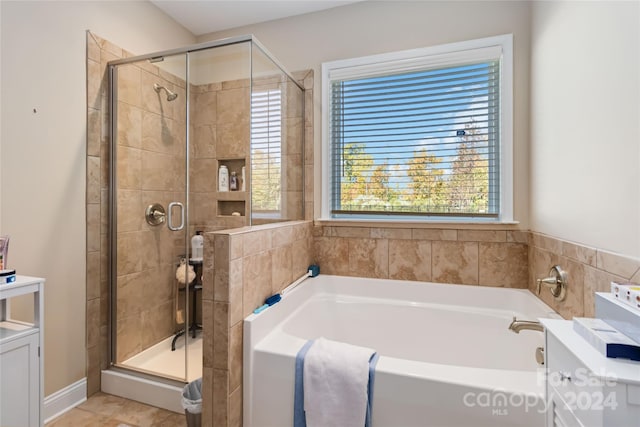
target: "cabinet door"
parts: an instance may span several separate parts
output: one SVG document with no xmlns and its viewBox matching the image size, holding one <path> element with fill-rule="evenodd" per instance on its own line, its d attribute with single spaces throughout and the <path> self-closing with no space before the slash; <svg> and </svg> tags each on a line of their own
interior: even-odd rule
<svg viewBox="0 0 640 427">
<path fill-rule="evenodd" d="M 39 426 L 39 403 L 40 399 L 39 392 L 39 372 L 38 353 L 39 337 L 38 332 L 30 335 L 0 344 L 0 426 L 5 427 L 24 427 Z"/>
<path fill-rule="evenodd" d="M 547 427 L 583 427 L 583 425 L 575 416 L 570 409 L 569 409 L 556 391 L 552 389 L 550 403 L 547 414 Z"/>
</svg>

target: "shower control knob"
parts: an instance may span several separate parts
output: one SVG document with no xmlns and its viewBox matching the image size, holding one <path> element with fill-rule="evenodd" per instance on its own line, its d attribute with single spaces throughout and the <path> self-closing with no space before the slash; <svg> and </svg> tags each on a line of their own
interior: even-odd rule
<svg viewBox="0 0 640 427">
<path fill-rule="evenodd" d="M 166 213 L 162 205 L 155 203 L 148 206 L 145 211 L 145 216 L 146 222 L 150 225 L 155 226 L 160 225 L 165 222 Z"/>
</svg>

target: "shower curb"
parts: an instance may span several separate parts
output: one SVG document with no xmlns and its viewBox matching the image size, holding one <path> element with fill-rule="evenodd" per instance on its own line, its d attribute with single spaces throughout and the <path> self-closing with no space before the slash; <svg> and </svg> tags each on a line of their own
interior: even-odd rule
<svg viewBox="0 0 640 427">
<path fill-rule="evenodd" d="M 182 391 L 182 387 L 180 387 L 160 382 L 138 377 L 114 370 L 103 370 L 101 373 L 101 390 L 106 393 L 137 401 L 143 403 L 168 410 L 176 413 L 183 414 L 184 410 L 181 405 Z"/>
</svg>

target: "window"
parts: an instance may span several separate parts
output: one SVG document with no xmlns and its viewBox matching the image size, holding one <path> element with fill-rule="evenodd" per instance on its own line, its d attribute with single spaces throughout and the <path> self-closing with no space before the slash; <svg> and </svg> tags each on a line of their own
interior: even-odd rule
<svg viewBox="0 0 640 427">
<path fill-rule="evenodd" d="M 253 91 L 251 101 L 251 145 L 252 191 L 252 212 L 268 214 L 277 214 L 281 207 L 281 89 L 276 89 Z"/>
<path fill-rule="evenodd" d="M 324 218 L 413 219 L 493 220 L 512 221 L 511 108 L 511 36 L 499 36 L 486 39 L 323 64 L 323 157 L 325 167 L 323 179 L 323 214 Z"/>
</svg>

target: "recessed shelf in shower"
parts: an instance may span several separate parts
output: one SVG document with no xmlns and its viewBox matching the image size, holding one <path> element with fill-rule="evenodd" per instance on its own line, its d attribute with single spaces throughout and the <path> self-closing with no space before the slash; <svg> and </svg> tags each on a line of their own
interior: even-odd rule
<svg viewBox="0 0 640 427">
<path fill-rule="evenodd" d="M 217 206 L 217 216 L 229 217 L 236 216 L 243 219 L 246 215 L 246 204 L 249 193 L 246 191 L 219 191 L 216 192 Z M 238 186 L 240 189 L 242 185 L 241 178 L 241 173 L 242 169 L 246 164 L 246 159 L 242 158 L 234 158 L 232 159 L 218 159 L 218 170 L 223 164 L 227 167 L 230 173 L 235 172 L 238 177 Z M 240 215 L 234 215 L 234 213 L 240 213 Z"/>
</svg>

